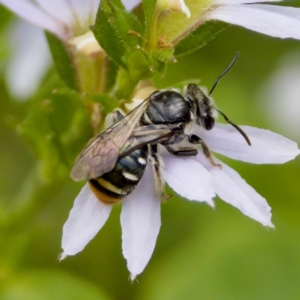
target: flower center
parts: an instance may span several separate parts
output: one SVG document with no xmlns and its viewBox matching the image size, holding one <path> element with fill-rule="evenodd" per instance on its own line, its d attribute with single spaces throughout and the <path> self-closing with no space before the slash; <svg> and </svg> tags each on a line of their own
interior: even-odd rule
<svg viewBox="0 0 300 300">
<path fill-rule="evenodd" d="M 68 40 L 68 43 L 76 48 L 76 50 L 87 56 L 94 56 L 103 52 L 103 50 L 96 39 L 92 31 L 88 31 L 88 32 L 82 35 L 74 37 Z"/>
</svg>

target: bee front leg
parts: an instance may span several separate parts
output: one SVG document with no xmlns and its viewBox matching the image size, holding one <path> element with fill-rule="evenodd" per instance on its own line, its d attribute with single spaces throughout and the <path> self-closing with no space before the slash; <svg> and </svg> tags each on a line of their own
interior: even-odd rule
<svg viewBox="0 0 300 300">
<path fill-rule="evenodd" d="M 201 138 L 193 134 L 191 135 L 185 135 L 185 137 L 183 143 L 185 142 L 189 145 L 201 145 L 203 153 L 205 156 L 213 166 L 218 166 L 216 167 L 222 168 L 222 165 L 216 163 L 213 158 L 212 154 L 209 148 Z M 180 145 L 165 145 L 166 149 L 172 154 L 178 156 L 195 156 L 198 154 L 198 150 L 196 148 L 188 146 L 187 147 Z M 175 146 L 177 146 L 176 150 Z"/>
<path fill-rule="evenodd" d="M 149 153 L 149 159 L 153 168 L 154 178 L 155 187 L 157 194 L 161 200 L 161 201 L 165 201 L 172 197 L 172 195 L 166 195 L 164 189 L 165 191 L 165 180 L 164 180 L 162 168 L 164 165 L 162 158 L 158 153 L 157 150 L 157 146 L 156 144 L 154 145 L 148 145 Z"/>
</svg>

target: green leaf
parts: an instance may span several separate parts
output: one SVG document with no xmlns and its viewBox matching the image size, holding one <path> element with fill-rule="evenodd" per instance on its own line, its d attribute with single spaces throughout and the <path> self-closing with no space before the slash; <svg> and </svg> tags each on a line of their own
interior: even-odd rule
<svg viewBox="0 0 300 300">
<path fill-rule="evenodd" d="M 39 159 L 43 160 L 44 171 L 45 177 L 51 180 L 59 177 L 63 178 L 68 175 L 70 168 L 81 149 L 86 142 L 92 135 L 89 123 L 89 116 L 83 102 L 81 95 L 74 91 L 66 89 L 61 89 L 53 93 L 49 99 L 34 103 L 31 113 L 21 126 L 21 133 L 33 148 Z"/>
<path fill-rule="evenodd" d="M 123 62 L 122 58 L 125 54 L 125 47 L 120 41 L 118 34 L 115 29 L 112 25 L 113 19 L 114 19 L 112 14 L 107 6 L 106 1 L 102 1 L 99 7 L 98 12 L 96 18 L 95 25 L 91 28 L 97 40 L 101 46 L 112 60 L 124 68 L 126 68 L 126 64 Z"/>
<path fill-rule="evenodd" d="M 142 41 L 140 37 L 143 33 L 142 27 L 137 18 L 132 14 L 127 12 L 120 2 L 106 0 L 101 2 L 97 15 L 96 22 L 92 29 L 99 43 L 109 56 L 113 60 L 122 67 L 126 69 L 128 68 L 126 59 L 137 47 L 138 43 Z"/>
<path fill-rule="evenodd" d="M 76 77 L 76 71 L 73 64 L 72 59 L 70 54 L 65 46 L 65 44 L 54 35 L 48 32 L 46 32 L 46 36 L 54 62 L 57 71 L 62 80 L 66 83 L 69 88 L 76 90 L 78 90 L 78 85 Z"/>
<path fill-rule="evenodd" d="M 145 19 L 145 23 L 146 29 L 145 31 L 147 35 L 148 33 L 151 25 L 152 17 L 156 3 L 156 0 L 143 0 L 144 13 Z"/>
<path fill-rule="evenodd" d="M 35 270 L 21 273 L 9 280 L 1 291 L 0 295 L 2 300 L 54 300 L 65 300 L 69 299 L 76 300 L 109 300 L 110 298 L 97 286 L 80 278 L 65 272 L 53 270 Z"/>
<path fill-rule="evenodd" d="M 188 54 L 199 49 L 204 46 L 218 34 L 229 27 L 230 25 L 226 23 L 213 21 L 209 21 L 195 30 L 189 35 L 178 43 L 175 48 L 175 56 L 180 56 Z"/>
<path fill-rule="evenodd" d="M 106 115 L 112 111 L 116 108 L 119 107 L 119 103 L 116 99 L 111 97 L 107 95 L 102 95 L 97 94 L 93 95 L 89 95 L 88 97 L 95 102 L 101 104 L 101 108 L 104 109 Z"/>
<path fill-rule="evenodd" d="M 10 11 L 3 6 L 1 4 L 0 9 L 0 30 L 4 29 L 7 24 L 11 18 L 12 15 Z"/>
<path fill-rule="evenodd" d="M 118 66 L 113 60 L 109 59 L 108 60 L 108 69 L 106 75 L 106 89 L 107 91 L 112 90 L 115 84 L 118 71 Z"/>
</svg>

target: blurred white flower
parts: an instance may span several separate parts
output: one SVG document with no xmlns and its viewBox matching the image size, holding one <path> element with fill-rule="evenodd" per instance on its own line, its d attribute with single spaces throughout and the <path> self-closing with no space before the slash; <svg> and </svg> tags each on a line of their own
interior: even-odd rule
<svg viewBox="0 0 300 300">
<path fill-rule="evenodd" d="M 11 51 L 11 55 L 8 62 L 6 74 L 6 78 L 7 86 L 11 95 L 18 100 L 23 100 L 31 96 L 39 85 L 51 63 L 51 57 L 43 31 L 39 28 L 25 21 L 16 21 L 9 29 L 8 36 Z"/>
<path fill-rule="evenodd" d="M 299 50 L 285 55 L 279 63 L 275 71 L 267 80 L 262 83 L 262 87 L 259 91 L 258 98 L 259 96 L 259 109 L 265 112 L 265 118 L 273 123 L 273 127 L 278 129 L 282 132 L 300 142 L 300 134 L 299 130 L 300 126 L 300 81 L 299 77 L 300 71 L 300 55 Z"/>
<path fill-rule="evenodd" d="M 9 63 L 7 78 L 8 87 L 12 95 L 18 99 L 26 99 L 35 91 L 50 63 L 50 58 L 47 44 L 43 35 L 43 30 L 50 31 L 66 43 L 74 46 L 77 50 L 86 52 L 84 54 L 93 53 L 101 50 L 100 46 L 93 35 L 90 30 L 90 26 L 94 24 L 100 0 L 54 0 L 50 1 L 46 0 L 0 0 L 0 4 L 4 5 L 25 20 L 33 25 L 30 25 L 25 22 L 20 22 L 12 36 L 13 42 L 13 50 L 10 65 Z M 126 0 L 122 2 L 128 10 L 136 6 L 138 1 L 134 0 Z"/>
<path fill-rule="evenodd" d="M 186 199 L 204 202 L 213 205 L 212 199 L 216 194 L 225 201 L 239 209 L 244 214 L 269 227 L 274 227 L 271 221 L 271 210 L 267 202 L 232 169 L 223 163 L 216 161 L 222 164 L 222 169 L 211 165 L 200 151 L 196 157 L 177 157 L 167 153 L 160 148 L 164 163 L 164 178 L 171 188 L 177 193 Z M 137 187 L 123 202 L 121 217 L 123 254 L 127 262 L 127 266 L 131 274 L 132 281 L 143 271 L 151 257 L 154 250 L 161 223 L 160 216 L 160 201 L 155 191 L 153 175 L 150 167 L 147 167 L 144 175 Z M 294 158 L 300 153 L 296 143 L 270 131 L 245 126 L 241 127 L 252 141 L 252 147 L 248 146 L 242 136 L 230 125 L 217 124 L 212 131 L 206 131 L 198 127 L 193 128 L 194 133 L 202 137 L 211 150 L 234 159 L 258 164 L 269 163 L 283 163 Z M 77 197 L 68 219 L 63 228 L 62 246 L 63 250 L 61 260 L 70 255 L 74 255 L 82 250 L 104 225 L 112 209 L 112 205 L 106 205 L 99 201 L 90 189 L 87 183 Z"/>
<path fill-rule="evenodd" d="M 53 33 L 66 42 L 70 38 L 82 35 L 90 31 L 90 26 L 94 24 L 97 11 L 101 0 L 50 0 L 52 1 L 44 0 L 0 0 L 2 4 L 24 19 L 40 27 Z M 123 1 L 125 7 L 132 8 L 136 5 L 136 1 L 132 0 Z"/>
</svg>

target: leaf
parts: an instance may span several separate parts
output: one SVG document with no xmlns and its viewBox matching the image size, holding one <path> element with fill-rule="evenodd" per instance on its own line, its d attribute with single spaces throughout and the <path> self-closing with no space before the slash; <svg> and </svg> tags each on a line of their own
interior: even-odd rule
<svg viewBox="0 0 300 300">
<path fill-rule="evenodd" d="M 4 29 L 7 24 L 11 18 L 12 16 L 11 12 L 3 6 L 1 4 L 0 9 L 0 30 Z"/>
<path fill-rule="evenodd" d="M 101 2 L 97 15 L 96 22 L 92 29 L 98 42 L 107 53 L 111 59 L 115 61 L 119 65 L 127 70 L 127 62 L 126 58 L 131 52 L 135 50 L 141 38 L 143 31 L 142 27 L 137 18 L 132 14 L 127 12 L 122 4 L 116 0 L 112 1 L 106 0 Z"/>
<path fill-rule="evenodd" d="M 189 54 L 199 49 L 204 46 L 218 34 L 229 27 L 230 25 L 226 23 L 223 22 L 209 21 L 196 29 L 192 32 L 185 38 L 178 43 L 175 48 L 175 56 L 180 56 Z"/>
<path fill-rule="evenodd" d="M 0 295 L 2 300 L 32 300 L 36 299 L 45 300 L 64 300 L 68 299 L 79 300 L 83 299 L 86 300 L 108 300 L 110 299 L 98 286 L 66 272 L 54 270 L 32 270 L 20 274 L 7 280 L 6 279 L 6 284 L 3 289 L 1 289 Z"/>
<path fill-rule="evenodd" d="M 112 90 L 115 84 L 118 70 L 118 66 L 113 60 L 109 59 L 108 60 L 108 69 L 106 75 L 106 89 L 107 91 Z"/>
<path fill-rule="evenodd" d="M 46 36 L 54 62 L 57 71 L 62 80 L 66 83 L 69 88 L 76 90 L 78 90 L 78 84 L 77 80 L 76 71 L 73 64 L 72 59 L 64 43 L 54 35 L 48 32 L 46 32 Z"/>
<path fill-rule="evenodd" d="M 101 104 L 101 109 L 102 107 L 105 111 L 105 114 L 107 114 L 114 110 L 115 108 L 119 107 L 119 103 L 116 99 L 111 97 L 107 95 L 102 95 L 97 94 L 93 95 L 89 95 L 89 98 L 95 102 Z"/>
<path fill-rule="evenodd" d="M 89 123 L 89 116 L 83 102 L 81 95 L 74 91 L 67 89 L 61 89 L 53 93 L 49 99 L 34 103 L 31 114 L 26 119 L 21 126 L 21 133 L 25 139 L 29 142 L 39 159 L 43 160 L 44 172 L 45 176 L 50 180 L 55 179 L 60 176 L 65 177 L 69 172 L 69 170 L 77 155 L 81 150 L 83 146 L 92 135 Z"/>
<path fill-rule="evenodd" d="M 152 18 L 153 13 L 155 8 L 156 2 L 156 0 L 143 0 L 144 13 L 145 19 L 145 23 L 146 29 L 145 31 L 147 35 L 150 29 Z"/>
<path fill-rule="evenodd" d="M 113 19 L 112 13 L 109 10 L 105 4 L 106 1 L 102 1 L 99 7 L 98 12 L 96 18 L 95 24 L 92 28 L 93 34 L 94 32 L 95 37 L 101 46 L 112 60 L 124 68 L 126 68 L 126 65 L 122 59 L 125 54 L 125 49 L 124 45 L 120 41 L 118 35 L 115 29 L 112 25 Z"/>
</svg>

